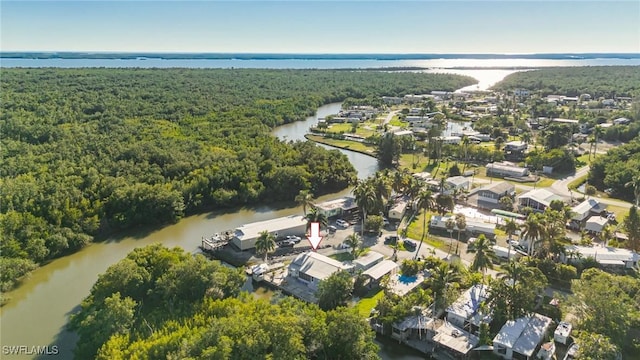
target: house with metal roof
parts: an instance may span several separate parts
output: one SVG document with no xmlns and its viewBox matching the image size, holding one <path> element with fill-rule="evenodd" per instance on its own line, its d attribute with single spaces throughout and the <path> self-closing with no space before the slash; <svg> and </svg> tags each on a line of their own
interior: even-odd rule
<svg viewBox="0 0 640 360">
<path fill-rule="evenodd" d="M 490 313 L 481 313 L 481 304 L 487 300 L 488 296 L 488 286 L 480 284 L 473 286 L 462 293 L 458 299 L 446 309 L 446 319 L 451 323 L 473 334 L 478 335 L 479 327 L 482 322 L 489 323 L 493 320 Z"/>
<path fill-rule="evenodd" d="M 367 270 L 371 268 L 384 260 L 384 255 L 374 251 L 370 251 L 364 255 L 353 261 L 357 271 L 358 270 Z"/>
<path fill-rule="evenodd" d="M 312 205 L 319 212 L 329 218 L 340 216 L 357 211 L 357 205 L 354 197 L 343 197 L 341 198 L 328 201 Z"/>
<path fill-rule="evenodd" d="M 486 172 L 487 176 L 502 177 L 511 177 L 515 178 L 524 177 L 529 175 L 529 171 L 527 168 L 521 167 L 509 162 L 504 161 L 502 162 L 496 162 L 490 163 L 486 165 Z"/>
<path fill-rule="evenodd" d="M 630 268 L 637 267 L 640 260 L 639 254 L 631 250 L 619 248 L 598 246 L 589 246 L 569 245 L 565 247 L 565 254 L 560 257 L 562 262 L 571 264 L 590 257 L 595 259 L 599 264 L 610 267 L 619 267 Z"/>
<path fill-rule="evenodd" d="M 565 201 L 564 198 L 546 189 L 542 188 L 537 188 L 520 195 L 517 200 L 518 204 L 521 209 L 527 207 L 540 212 L 544 211 L 548 207 L 552 201 L 557 200 Z"/>
<path fill-rule="evenodd" d="M 347 271 L 352 270 L 353 266 L 346 265 L 338 261 L 324 255 L 311 251 L 300 254 L 296 257 L 289 266 L 289 275 L 306 284 L 310 287 L 316 289 L 319 283 L 338 271 Z"/>
<path fill-rule="evenodd" d="M 572 220 L 578 221 L 580 222 L 585 220 L 592 215 L 599 214 L 606 209 L 606 205 L 599 202 L 595 199 L 591 198 L 585 200 L 581 203 L 575 206 L 571 209 L 572 215 Z"/>
<path fill-rule="evenodd" d="M 514 320 L 507 321 L 493 340 L 493 352 L 504 359 L 531 359 L 545 337 L 552 321 L 552 319 L 548 317 L 535 313 L 534 314 Z"/>
<path fill-rule="evenodd" d="M 233 233 L 232 244 L 241 250 L 247 250 L 255 247 L 255 243 L 261 232 L 265 231 L 277 237 L 282 237 L 290 235 L 300 235 L 306 233 L 307 221 L 303 216 L 295 215 L 287 216 L 243 225 L 235 229 Z"/>
</svg>

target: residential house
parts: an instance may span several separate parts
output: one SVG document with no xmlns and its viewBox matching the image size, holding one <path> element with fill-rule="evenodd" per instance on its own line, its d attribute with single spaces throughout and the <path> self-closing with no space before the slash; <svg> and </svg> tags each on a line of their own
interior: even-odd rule
<svg viewBox="0 0 640 360">
<path fill-rule="evenodd" d="M 438 345 L 439 352 L 443 350 L 449 355 L 445 358 L 467 358 L 471 350 L 477 347 L 479 340 L 478 336 L 470 333 L 446 321 L 436 331 L 436 333 L 432 340 Z"/>
<path fill-rule="evenodd" d="M 316 204 L 312 206 L 317 209 L 318 212 L 324 215 L 328 218 L 341 217 L 358 211 L 357 204 L 354 197 L 345 197 Z"/>
<path fill-rule="evenodd" d="M 586 221 L 584 229 L 589 232 L 597 234 L 601 233 L 604 228 L 607 224 L 608 223 L 608 219 L 604 217 L 598 216 L 593 216 Z"/>
<path fill-rule="evenodd" d="M 408 199 L 403 197 L 396 200 L 395 204 L 392 206 L 388 213 L 388 218 L 394 220 L 399 221 L 403 218 L 407 208 L 409 202 Z"/>
<path fill-rule="evenodd" d="M 472 220 L 474 219 L 466 219 L 466 226 L 463 230 L 462 228 L 461 231 L 475 235 L 483 234 L 492 239 L 495 235 L 495 229 L 496 225 L 492 223 L 488 223 L 477 221 Z M 450 216 L 444 216 L 436 215 L 431 217 L 429 225 L 430 230 L 442 230 L 446 231 L 450 230 L 446 227 L 447 220 L 454 217 Z M 459 230 L 456 224 L 452 230 L 453 231 L 458 232 Z"/>
<path fill-rule="evenodd" d="M 505 181 L 501 181 L 488 185 L 484 186 L 477 190 L 476 193 L 478 196 L 478 207 L 487 207 L 481 205 L 480 202 L 484 202 L 492 204 L 498 204 L 500 199 L 506 196 L 512 197 L 516 195 L 516 187 L 512 184 Z"/>
<path fill-rule="evenodd" d="M 425 339 L 434 337 L 434 332 L 433 330 L 436 320 L 426 315 L 427 311 L 418 307 L 413 308 L 414 313 L 401 321 L 392 325 L 392 330 L 391 337 L 401 342 L 405 342 L 411 338 L 419 338 L 424 337 Z"/>
<path fill-rule="evenodd" d="M 557 200 L 565 201 L 565 199 L 560 196 L 553 193 L 546 189 L 542 188 L 537 188 L 539 189 L 534 189 L 522 194 L 517 198 L 518 204 L 521 209 L 527 207 L 532 209 L 535 211 L 543 212 L 550 204 L 552 201 Z"/>
<path fill-rule="evenodd" d="M 313 289 L 317 289 L 318 284 L 322 281 L 326 279 L 334 273 L 340 271 L 350 271 L 354 266 L 349 266 L 331 258 L 316 252 L 311 251 L 300 254 L 296 257 L 289 266 L 289 275 L 304 283 L 309 287 Z"/>
<path fill-rule="evenodd" d="M 473 334 L 478 335 L 480 324 L 484 322 L 488 324 L 492 321 L 492 317 L 490 313 L 481 313 L 481 304 L 486 301 L 488 297 L 488 286 L 481 284 L 473 286 L 465 291 L 455 302 L 446 309 L 446 318 L 450 323 L 467 331 Z"/>
<path fill-rule="evenodd" d="M 592 215 L 599 214 L 606 209 L 606 205 L 602 204 L 595 199 L 591 198 L 586 200 L 579 204 L 575 206 L 571 209 L 572 216 L 572 220 L 579 222 L 583 222 Z"/>
<path fill-rule="evenodd" d="M 513 163 L 508 162 L 504 161 L 505 162 L 495 162 L 487 164 L 486 169 L 487 176 L 504 177 L 512 177 L 516 178 L 528 176 L 530 171 L 526 168 L 520 167 Z"/>
<path fill-rule="evenodd" d="M 600 264 L 608 267 L 631 268 L 638 267 L 638 263 L 640 259 L 639 254 L 631 250 L 619 248 L 598 246 L 589 246 L 569 245 L 565 247 L 565 252 L 560 258 L 563 263 L 573 264 L 578 262 L 582 259 L 592 257 Z"/>
<path fill-rule="evenodd" d="M 524 158 L 528 145 L 524 142 L 520 141 L 511 141 L 506 143 L 503 150 L 505 154 L 505 158 L 518 161 Z"/>
<path fill-rule="evenodd" d="M 385 104 L 398 105 L 402 103 L 402 98 L 398 97 L 383 96 L 382 99 Z"/>
<path fill-rule="evenodd" d="M 507 321 L 493 340 L 493 352 L 504 359 L 532 359 L 533 355 L 545 338 L 552 321 L 552 319 L 548 317 L 535 313 L 534 314 L 514 320 Z"/>
<path fill-rule="evenodd" d="M 369 269 L 376 265 L 376 264 L 381 263 L 384 259 L 384 255 L 374 251 L 371 251 L 366 254 L 353 261 L 353 263 L 355 266 L 355 270 L 360 270 L 364 271 Z"/>
<path fill-rule="evenodd" d="M 367 285 L 370 288 L 372 288 L 380 285 L 380 282 L 385 275 L 393 276 L 398 273 L 399 267 L 396 263 L 390 260 L 383 260 L 376 264 L 361 274 L 369 278 L 369 281 Z"/>
<path fill-rule="evenodd" d="M 463 176 L 455 176 L 445 179 L 445 189 L 444 194 L 453 194 L 456 190 L 460 191 L 464 191 L 469 190 L 470 182 L 468 178 Z"/>
</svg>

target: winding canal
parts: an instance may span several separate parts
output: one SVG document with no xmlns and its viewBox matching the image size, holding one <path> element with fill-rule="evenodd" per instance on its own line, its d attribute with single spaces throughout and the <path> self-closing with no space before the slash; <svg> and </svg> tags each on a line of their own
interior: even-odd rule
<svg viewBox="0 0 640 360">
<path fill-rule="evenodd" d="M 59 354 L 58 358 L 71 359 L 75 340 L 74 334 L 64 330 L 69 315 L 75 311 L 84 297 L 88 295 L 99 274 L 103 273 L 111 265 L 122 259 L 135 248 L 155 243 L 161 243 L 169 247 L 179 246 L 190 252 L 197 252 L 201 237 L 222 229 L 229 229 L 246 223 L 299 213 L 302 210 L 296 207 L 282 208 L 274 208 L 266 205 L 253 208 L 244 208 L 233 211 L 208 213 L 186 217 L 175 224 L 158 229 L 141 230 L 136 233 L 110 239 L 104 242 L 93 244 L 74 254 L 53 261 L 39 268 L 15 290 L 6 294 L 11 300 L 0 309 L 0 346 L 37 346 L 58 345 Z M 336 112 L 340 109 L 340 103 L 324 105 L 318 109 L 316 116 L 312 116 L 303 121 L 282 126 L 274 130 L 273 134 L 284 140 L 304 140 L 304 135 L 310 126 L 316 123 L 317 119 Z M 366 177 L 378 170 L 377 160 L 369 156 L 345 150 L 339 150 L 347 155 L 358 171 L 358 177 Z M 249 282 L 244 289 L 254 290 L 255 296 L 270 296 L 264 289 L 254 289 Z M 319 199 L 324 200 L 346 195 L 350 190 L 324 196 Z M 31 356 L 11 357 L 2 354 L 1 359 L 27 359 Z"/>
</svg>

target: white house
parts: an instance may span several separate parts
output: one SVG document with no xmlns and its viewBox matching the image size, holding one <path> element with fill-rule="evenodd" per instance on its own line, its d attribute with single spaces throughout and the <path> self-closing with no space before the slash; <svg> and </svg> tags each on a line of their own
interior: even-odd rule
<svg viewBox="0 0 640 360">
<path fill-rule="evenodd" d="M 585 230 L 588 231 L 598 234 L 602 231 L 607 224 L 608 223 L 608 219 L 604 217 L 598 216 L 593 216 L 587 220 L 585 224 Z"/>
<path fill-rule="evenodd" d="M 311 288 L 316 289 L 320 281 L 324 280 L 334 273 L 340 271 L 348 271 L 353 268 L 353 266 L 349 266 L 319 253 L 310 251 L 301 254 L 296 257 L 289 266 L 289 275 L 296 278 Z"/>
<path fill-rule="evenodd" d="M 328 201 L 312 205 L 317 210 L 328 218 L 339 216 L 349 213 L 357 211 L 357 205 L 354 197 L 345 197 L 337 199 Z"/>
<path fill-rule="evenodd" d="M 523 194 L 518 197 L 518 203 L 520 208 L 528 207 L 533 209 L 533 210 L 542 212 L 549 206 L 552 201 L 557 200 L 565 201 L 565 199 L 560 196 L 553 193 L 543 188 L 537 188 L 529 191 Z"/>
<path fill-rule="evenodd" d="M 398 199 L 389 211 L 388 214 L 389 219 L 400 221 L 403 217 L 405 213 L 408 204 L 408 200 L 403 198 L 399 199 Z"/>
<path fill-rule="evenodd" d="M 527 168 L 520 167 L 512 163 L 506 162 L 495 162 L 487 164 L 486 168 L 486 172 L 488 176 L 508 177 L 523 177 L 529 175 L 529 172 Z"/>
<path fill-rule="evenodd" d="M 457 190 L 468 190 L 470 186 L 470 182 L 468 178 L 463 176 L 455 176 L 445 179 L 445 187 L 447 190 L 443 193 L 450 194 Z"/>
<path fill-rule="evenodd" d="M 545 337 L 552 320 L 551 318 L 535 313 L 532 315 L 514 320 L 507 321 L 493 340 L 493 352 L 505 359 L 531 359 L 536 350 Z"/>
<path fill-rule="evenodd" d="M 479 327 L 482 322 L 489 324 L 492 320 L 491 314 L 480 314 L 480 305 L 488 299 L 488 287 L 481 284 L 473 286 L 465 291 L 455 302 L 446 309 L 446 317 L 449 322 L 469 332 L 478 335 Z"/>
<path fill-rule="evenodd" d="M 384 260 L 384 255 L 374 251 L 370 251 L 365 255 L 353 261 L 353 263 L 355 266 L 356 270 L 361 270 L 365 271 L 371 268 Z"/>
<path fill-rule="evenodd" d="M 589 257 L 593 258 L 602 265 L 613 267 L 619 267 L 630 268 L 637 267 L 640 259 L 639 253 L 626 249 L 610 247 L 594 246 L 586 246 L 570 245 L 565 247 L 565 254 L 560 256 L 563 263 L 574 263 Z"/>
<path fill-rule="evenodd" d="M 277 237 L 283 237 L 289 235 L 300 235 L 306 233 L 307 221 L 303 216 L 295 215 L 289 216 L 263 221 L 246 224 L 235 229 L 233 234 L 232 243 L 234 245 L 241 250 L 247 250 L 255 247 L 255 243 L 262 231 L 267 231 Z"/>
<path fill-rule="evenodd" d="M 362 273 L 365 276 L 369 277 L 371 283 L 370 288 L 374 284 L 378 284 L 383 277 L 388 274 L 390 275 L 394 275 L 398 272 L 399 266 L 394 262 L 390 260 L 383 260 L 376 264 Z"/>
<path fill-rule="evenodd" d="M 489 237 L 493 237 L 495 234 L 495 229 L 496 225 L 492 223 L 479 222 L 474 220 L 466 219 L 466 227 L 461 231 L 465 231 L 475 235 L 483 234 Z M 429 224 L 430 229 L 448 230 L 446 226 L 446 222 L 453 216 L 444 216 L 436 215 L 432 216 Z M 454 225 L 453 231 L 459 231 L 457 225 Z"/>
<path fill-rule="evenodd" d="M 572 208 L 572 219 L 576 221 L 584 221 L 590 216 L 594 214 L 599 214 L 606 209 L 606 205 L 600 203 L 595 199 L 591 198 L 586 200 Z"/>
</svg>

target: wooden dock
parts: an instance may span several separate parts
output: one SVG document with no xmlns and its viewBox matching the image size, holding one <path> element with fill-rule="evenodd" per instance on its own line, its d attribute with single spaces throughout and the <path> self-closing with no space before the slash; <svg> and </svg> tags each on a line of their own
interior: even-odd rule
<svg viewBox="0 0 640 360">
<path fill-rule="evenodd" d="M 225 231 L 227 232 L 217 233 L 209 237 L 202 237 L 201 242 L 201 249 L 204 251 L 215 251 L 220 249 L 227 245 L 231 241 L 233 232 L 229 231 Z"/>
</svg>

